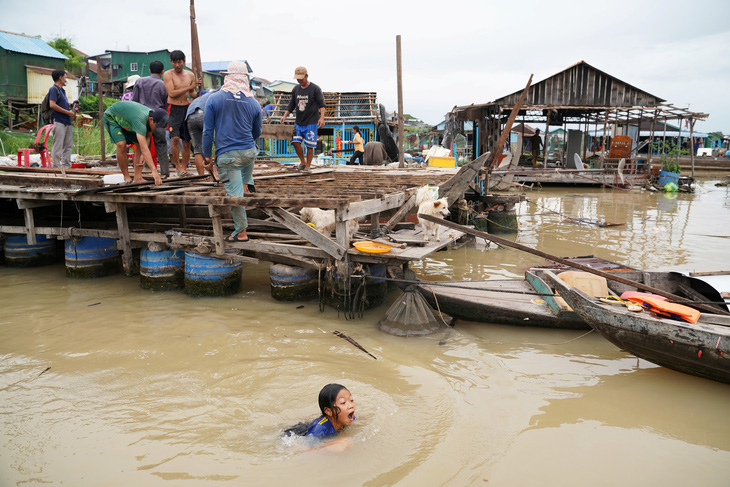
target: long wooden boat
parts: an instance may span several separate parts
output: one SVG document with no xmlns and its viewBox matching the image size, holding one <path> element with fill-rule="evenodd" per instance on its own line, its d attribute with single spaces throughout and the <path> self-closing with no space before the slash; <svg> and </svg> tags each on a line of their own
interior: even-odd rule
<svg viewBox="0 0 730 487">
<path fill-rule="evenodd" d="M 618 347 L 648 361 L 677 371 L 730 384 L 730 316 L 723 314 L 701 313 L 697 322 L 691 323 L 662 317 L 647 310 L 636 312 L 623 305 L 608 304 L 569 285 L 551 271 L 545 271 L 544 276 L 555 288 L 580 317 L 586 321 L 593 329 Z M 629 286 L 608 282 L 609 288 L 618 295 L 627 290 L 631 290 Z M 655 273 L 642 273 L 646 279 L 656 278 Z M 718 306 L 718 310 L 728 311 L 724 303 Z M 684 286 L 680 284 L 676 289 L 681 293 Z M 683 296 L 695 294 L 691 290 Z M 714 302 L 720 302 L 715 299 L 708 299 Z"/>
<path fill-rule="evenodd" d="M 553 262 L 527 270 L 524 279 L 512 279 L 477 281 L 424 282 L 418 286 L 419 290 L 431 306 L 459 319 L 478 322 L 565 329 L 590 329 L 589 325 L 568 306 L 562 298 L 554 293 L 551 287 L 542 277 L 542 272 L 546 269 L 569 269 Z M 638 272 L 634 269 L 593 256 L 572 257 L 567 260 L 607 272 Z"/>
</svg>

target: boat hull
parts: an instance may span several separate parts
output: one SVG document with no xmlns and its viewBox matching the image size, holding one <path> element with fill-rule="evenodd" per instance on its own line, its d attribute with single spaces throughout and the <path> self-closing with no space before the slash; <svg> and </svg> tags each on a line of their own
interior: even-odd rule
<svg viewBox="0 0 730 487">
<path fill-rule="evenodd" d="M 604 304 L 573 288 L 566 285 L 557 277 L 546 274 L 569 304 L 594 330 L 618 347 L 650 362 L 681 372 L 730 384 L 730 320 L 726 316 L 703 314 L 697 324 L 693 324 L 655 317 L 646 311 L 631 312 L 622 306 Z"/>
</svg>

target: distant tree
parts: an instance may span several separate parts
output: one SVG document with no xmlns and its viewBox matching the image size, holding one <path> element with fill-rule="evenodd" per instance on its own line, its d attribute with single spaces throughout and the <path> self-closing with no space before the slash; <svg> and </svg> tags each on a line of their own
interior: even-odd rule
<svg viewBox="0 0 730 487">
<path fill-rule="evenodd" d="M 70 39 L 65 38 L 58 37 L 47 43 L 52 47 L 69 58 L 65 62 L 65 69 L 70 73 L 77 76 L 84 75 L 85 61 L 83 57 L 77 53 Z"/>
<path fill-rule="evenodd" d="M 719 131 L 714 131 L 716 132 L 711 132 L 710 135 L 714 135 L 715 136 L 719 139 L 721 140 L 725 137 L 724 136 L 723 132 Z"/>
</svg>

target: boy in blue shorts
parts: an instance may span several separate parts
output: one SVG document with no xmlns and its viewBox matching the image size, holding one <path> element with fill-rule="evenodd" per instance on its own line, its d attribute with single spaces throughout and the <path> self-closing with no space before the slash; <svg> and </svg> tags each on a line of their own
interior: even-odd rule
<svg viewBox="0 0 730 487">
<path fill-rule="evenodd" d="M 295 78 L 299 84 L 292 91 L 292 96 L 286 110 L 280 121 L 280 125 L 284 123 L 286 119 L 291 113 L 295 113 L 295 129 L 292 144 L 300 160 L 299 170 L 311 172 L 311 165 L 317 142 L 317 130 L 325 124 L 325 103 L 321 88 L 308 80 L 308 73 L 306 67 L 300 66 L 295 69 Z M 302 144 L 307 147 L 307 154 L 305 159 Z"/>
</svg>

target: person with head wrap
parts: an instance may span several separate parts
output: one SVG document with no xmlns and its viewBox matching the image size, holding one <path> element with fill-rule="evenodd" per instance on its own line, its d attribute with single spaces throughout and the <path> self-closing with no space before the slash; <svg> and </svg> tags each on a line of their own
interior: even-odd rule
<svg viewBox="0 0 730 487">
<path fill-rule="evenodd" d="M 244 197 L 244 184 L 251 191 L 253 187 L 252 173 L 257 152 L 256 141 L 262 133 L 262 116 L 261 109 L 250 87 L 247 65 L 239 61 L 232 61 L 225 73 L 224 83 L 220 90 L 209 95 L 205 106 L 202 148 L 207 167 L 211 165 L 212 147 L 215 143 L 215 162 L 220 180 L 223 182 L 228 196 L 237 197 Z M 231 206 L 231 212 L 234 222 L 234 232 L 224 240 L 231 242 L 243 242 L 248 240 L 246 229 L 248 225 L 245 206 Z"/>
</svg>

